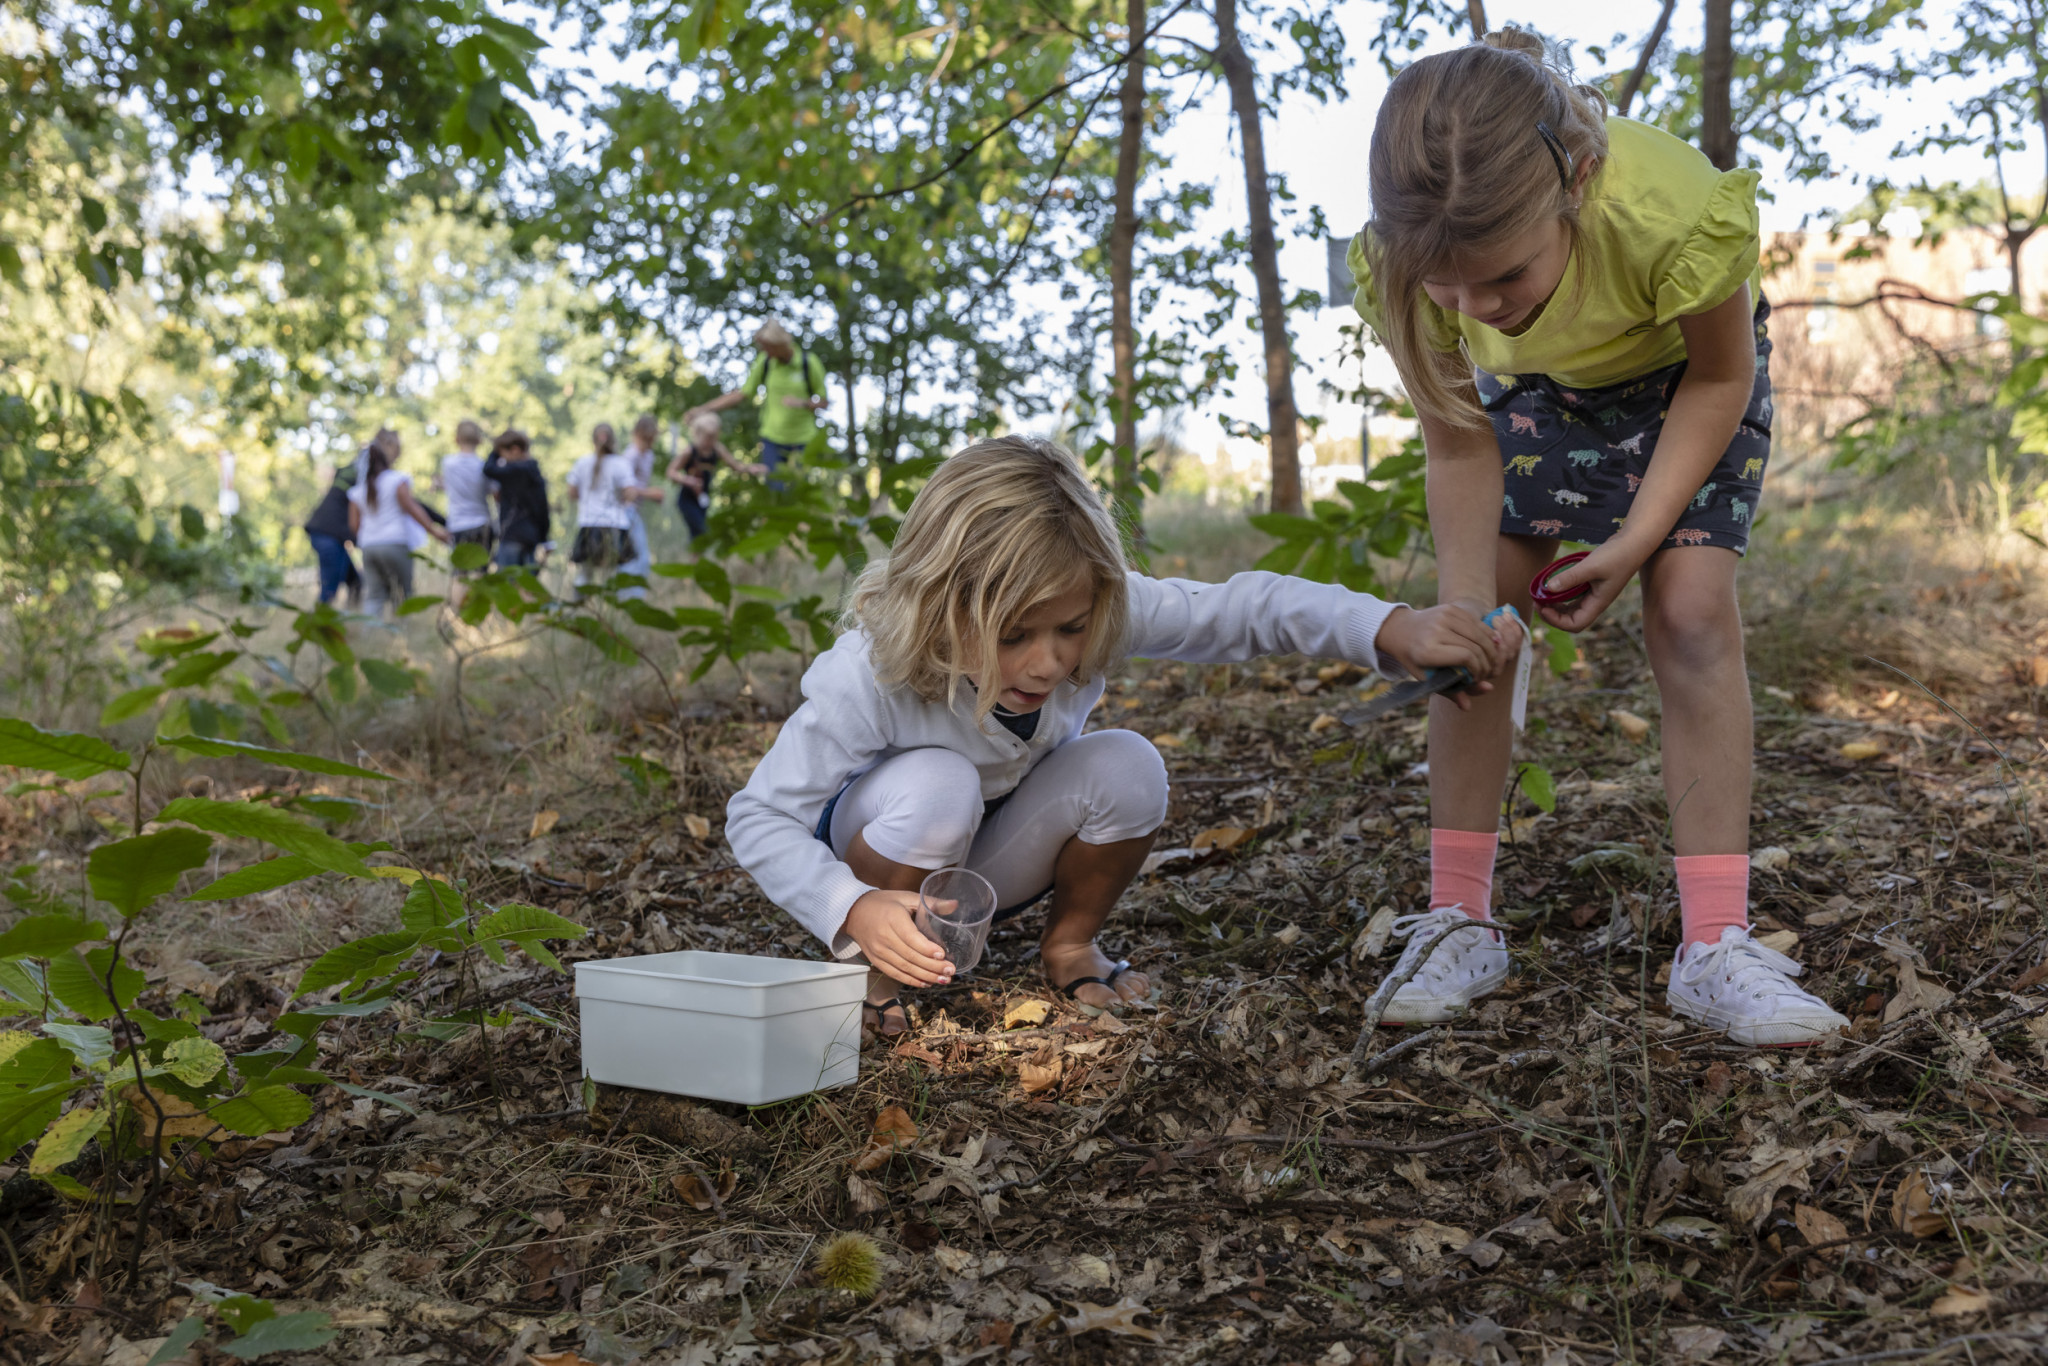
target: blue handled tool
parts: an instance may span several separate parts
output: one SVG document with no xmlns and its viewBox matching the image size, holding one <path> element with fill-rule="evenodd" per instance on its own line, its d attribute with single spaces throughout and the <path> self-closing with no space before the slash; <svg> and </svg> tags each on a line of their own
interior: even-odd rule
<svg viewBox="0 0 2048 1366">
<path fill-rule="evenodd" d="M 1398 684 L 1361 706 L 1342 713 L 1338 720 L 1349 726 L 1360 725 L 1427 697 L 1471 690 L 1475 682 L 1473 674 L 1462 666 L 1432 668 L 1421 677 Z M 1482 620 L 1487 626 L 1504 614 L 1520 617 L 1510 605 L 1492 609 Z"/>
</svg>

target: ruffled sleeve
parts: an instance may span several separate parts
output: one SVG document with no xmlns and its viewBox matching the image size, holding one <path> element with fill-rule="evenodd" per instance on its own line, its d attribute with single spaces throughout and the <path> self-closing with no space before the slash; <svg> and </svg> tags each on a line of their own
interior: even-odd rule
<svg viewBox="0 0 2048 1366">
<path fill-rule="evenodd" d="M 1656 289 L 1656 323 L 1661 327 L 1679 317 L 1702 313 L 1724 302 L 1758 269 L 1761 243 L 1756 191 L 1760 176 L 1754 169 L 1722 172 L 1701 213 Z"/>
<path fill-rule="evenodd" d="M 1384 344 L 1382 306 L 1364 248 L 1366 234 L 1362 232 L 1353 238 L 1347 252 L 1346 263 L 1354 282 L 1353 308 Z M 1423 300 L 1422 315 L 1430 343 L 1435 349 L 1448 352 L 1458 350 L 1460 335 L 1454 321 L 1431 301 Z"/>
</svg>

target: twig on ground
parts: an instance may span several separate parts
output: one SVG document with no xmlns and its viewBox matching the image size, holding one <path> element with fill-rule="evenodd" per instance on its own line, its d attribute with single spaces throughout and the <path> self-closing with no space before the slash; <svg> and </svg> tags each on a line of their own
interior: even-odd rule
<svg viewBox="0 0 2048 1366">
<path fill-rule="evenodd" d="M 1412 979 L 1442 943 L 1456 933 L 1471 928 L 1498 930 L 1504 928 L 1490 921 L 1468 920 L 1461 924 L 1447 925 L 1426 942 L 1407 967 L 1390 974 L 1367 1002 L 1364 1020 L 1350 1058 L 1347 1078 L 1361 1075 L 1366 1062 L 1373 1033 L 1398 990 Z"/>
</svg>

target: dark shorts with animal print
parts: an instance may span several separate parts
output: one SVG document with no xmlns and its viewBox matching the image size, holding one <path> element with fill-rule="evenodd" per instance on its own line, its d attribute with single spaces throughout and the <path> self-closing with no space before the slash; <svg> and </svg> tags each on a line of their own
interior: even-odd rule
<svg viewBox="0 0 2048 1366">
<path fill-rule="evenodd" d="M 1660 438 L 1671 400 L 1686 370 L 1685 362 L 1611 387 L 1567 391 L 1545 375 L 1502 376 L 1476 371 L 1478 390 L 1497 434 L 1504 461 L 1503 534 L 1545 536 L 1598 544 L 1615 534 L 1627 516 Z M 1769 372 L 1768 303 L 1760 303 L 1755 313 L 1756 369 L 1750 401 L 1733 441 L 1664 540 L 1665 546 L 1710 545 L 1745 553 L 1769 457 L 1772 404 Z"/>
</svg>

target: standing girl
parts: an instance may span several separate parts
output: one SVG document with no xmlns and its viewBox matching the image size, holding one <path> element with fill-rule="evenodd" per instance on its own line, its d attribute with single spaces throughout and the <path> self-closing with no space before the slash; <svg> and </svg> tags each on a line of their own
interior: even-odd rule
<svg viewBox="0 0 2048 1366">
<path fill-rule="evenodd" d="M 578 508 L 578 529 L 570 557 L 576 568 L 574 585 L 579 595 L 591 585 L 604 583 L 632 559 L 634 551 L 631 528 L 640 501 L 661 499 L 659 490 L 636 483 L 630 462 L 616 451 L 615 430 L 607 423 L 600 423 L 592 429 L 592 453 L 578 460 L 568 476 L 568 495 Z"/>
<path fill-rule="evenodd" d="M 493 560 L 500 567 L 537 565 L 537 549 L 550 539 L 551 521 L 545 476 L 531 454 L 529 437 L 521 430 L 508 428 L 495 439 L 492 454 L 484 464 L 484 473 L 497 494 L 500 540 Z"/>
<path fill-rule="evenodd" d="M 745 787 L 729 801 L 726 834 L 737 858 L 767 894 L 841 957 L 870 963 L 869 1024 L 885 1035 L 907 1027 L 895 986 L 946 983 L 954 968 L 912 921 L 919 885 L 932 870 L 963 863 L 990 881 L 1003 918 L 1051 894 L 1039 951 L 1049 983 L 1093 1012 L 1149 993 L 1148 978 L 1106 955 L 1095 941 L 1113 905 L 1138 872 L 1167 808 L 1167 771 L 1155 747 L 1135 730 L 1081 731 L 1113 668 L 1128 655 L 1213 663 L 1295 651 L 1385 669 L 1461 665 L 1490 678 L 1508 656 L 1477 614 L 1454 604 L 1419 612 L 1335 587 L 1269 573 L 1241 573 L 1222 585 L 1154 579 L 1127 570 L 1116 525 L 1075 457 L 1049 441 L 1013 436 L 979 442 L 945 462 L 916 496 L 887 558 L 871 563 L 854 587 L 844 633 L 803 677 L 804 703 L 790 717 Z"/>
<path fill-rule="evenodd" d="M 667 480 L 678 485 L 677 505 L 693 541 L 706 531 L 712 479 L 721 465 L 740 473 L 758 475 L 767 473 L 765 465 L 740 465 L 720 440 L 721 421 L 715 412 L 703 411 L 688 423 L 688 445 L 673 457 L 666 471 Z"/>
<path fill-rule="evenodd" d="M 1574 633 L 1591 625 L 1640 573 L 1644 640 L 1663 703 L 1663 767 L 1684 929 L 1667 993 L 1670 1009 L 1753 1045 L 1811 1044 L 1848 1022 L 1790 980 L 1799 967 L 1750 937 L 1747 910 L 1752 721 L 1735 578 L 1757 507 L 1769 448 L 1768 307 L 1761 298 L 1755 172 L 1719 172 L 1692 147 L 1648 125 L 1607 115 L 1603 97 L 1552 67 L 1536 35 L 1512 30 L 1413 63 L 1392 82 L 1370 148 L 1371 220 L 1351 248 L 1357 308 L 1391 351 L 1419 418 L 1428 452 L 1427 493 L 1444 603 L 1530 607 L 1530 584 L 1562 538 L 1597 544 L 1585 559 L 1550 576 L 1546 598 L 1582 588 L 1575 602 L 1540 608 L 1549 624 Z M 1488 919 L 1496 834 L 1512 739 L 1509 697 L 1500 692 L 1465 710 L 1437 701 L 1430 717 L 1432 872 L 1429 910 L 1397 924 L 1411 941 L 1401 967 L 1443 926 Z M 1455 934 L 1395 996 L 1385 1019 L 1405 1023 L 1446 1019 L 1504 981 L 1509 963 L 1496 931 Z"/>
<path fill-rule="evenodd" d="M 484 469 L 485 460 L 476 452 L 483 439 L 482 429 L 474 420 L 464 419 L 458 423 L 455 451 L 443 457 L 434 487 L 447 495 L 446 526 L 456 544 L 479 544 L 488 552 L 494 544 L 495 534 L 488 499 L 493 490 Z"/>
<path fill-rule="evenodd" d="M 430 517 L 413 495 L 411 476 L 395 467 L 402 451 L 398 435 L 390 429 L 381 429 L 367 448 L 363 479 L 348 491 L 351 536 L 360 551 L 366 588 L 364 606 L 371 615 L 389 616 L 413 594 L 413 548 L 430 536 L 448 545 L 451 535 Z"/>
</svg>

